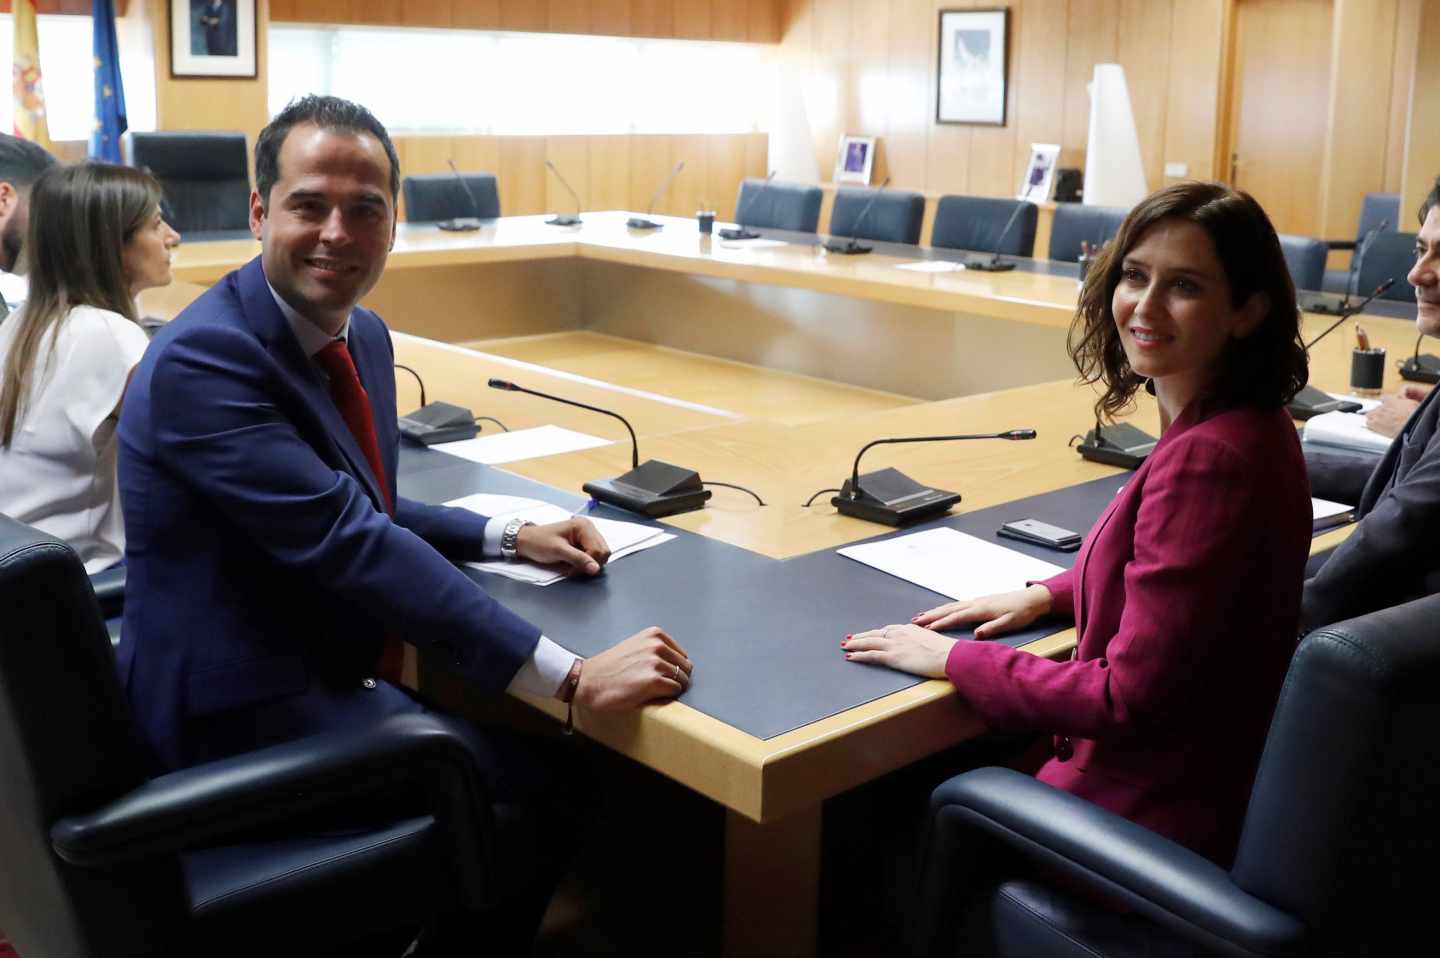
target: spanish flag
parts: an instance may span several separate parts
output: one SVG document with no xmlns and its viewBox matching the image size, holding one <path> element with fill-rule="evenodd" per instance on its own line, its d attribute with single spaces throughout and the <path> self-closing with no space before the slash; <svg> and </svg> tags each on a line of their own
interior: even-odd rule
<svg viewBox="0 0 1440 958">
<path fill-rule="evenodd" d="M 38 45 L 36 13 L 33 0 L 13 0 L 14 31 L 14 48 L 13 57 L 14 135 L 35 142 L 48 149 L 52 149 L 45 110 Z"/>
</svg>

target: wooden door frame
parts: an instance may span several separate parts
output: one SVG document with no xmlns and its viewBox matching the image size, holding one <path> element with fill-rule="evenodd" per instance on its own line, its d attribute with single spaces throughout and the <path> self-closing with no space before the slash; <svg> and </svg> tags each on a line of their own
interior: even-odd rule
<svg viewBox="0 0 1440 958">
<path fill-rule="evenodd" d="M 1219 66 L 1218 99 L 1216 117 L 1215 151 L 1212 168 L 1215 173 L 1215 180 L 1235 187 L 1231 163 L 1234 138 L 1234 95 L 1236 86 L 1237 46 L 1236 24 L 1238 0 L 1222 0 L 1221 55 Z"/>
</svg>

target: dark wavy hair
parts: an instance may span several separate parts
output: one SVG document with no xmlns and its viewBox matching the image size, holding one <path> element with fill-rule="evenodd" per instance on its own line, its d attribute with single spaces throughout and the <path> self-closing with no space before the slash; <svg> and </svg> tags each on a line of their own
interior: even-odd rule
<svg viewBox="0 0 1440 958">
<path fill-rule="evenodd" d="M 1423 227 L 1426 218 L 1433 207 L 1440 203 L 1440 177 L 1437 177 L 1431 189 L 1424 199 L 1418 211 L 1418 218 L 1419 224 Z"/>
<path fill-rule="evenodd" d="M 1115 238 L 1090 265 L 1066 345 L 1084 384 L 1103 383 L 1107 389 L 1094 405 L 1097 418 L 1110 418 L 1132 407 L 1133 396 L 1147 381 L 1131 368 L 1115 324 L 1112 303 L 1126 257 L 1156 223 L 1169 219 L 1185 220 L 1201 227 L 1209 237 L 1227 280 L 1231 304 L 1237 309 L 1257 294 L 1265 296 L 1269 307 L 1263 320 L 1249 336 L 1231 341 L 1221 358 L 1221 367 L 1206 396 L 1221 406 L 1248 405 L 1270 407 L 1284 405 L 1308 382 L 1308 359 L 1300 334 L 1300 320 L 1295 290 L 1276 232 L 1261 206 L 1250 196 L 1219 183 L 1187 182 L 1160 189 L 1140 202 L 1125 219 Z"/>
<path fill-rule="evenodd" d="M 398 194 L 400 185 L 400 163 L 396 149 L 385 127 L 364 106 L 336 97 L 310 94 L 291 101 L 261 132 L 255 144 L 256 188 L 264 208 L 268 210 L 270 192 L 280 177 L 279 152 L 292 127 L 309 122 L 325 130 L 373 136 L 381 145 L 390 163 L 389 185 L 393 199 Z"/>
</svg>

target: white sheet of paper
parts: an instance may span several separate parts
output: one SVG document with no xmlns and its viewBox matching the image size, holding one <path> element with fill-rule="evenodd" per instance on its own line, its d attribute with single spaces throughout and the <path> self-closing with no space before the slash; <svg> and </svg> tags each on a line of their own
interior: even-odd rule
<svg viewBox="0 0 1440 958">
<path fill-rule="evenodd" d="M 1354 507 L 1346 504 L 1312 497 L 1312 517 L 1314 521 L 1320 521 L 1354 511 Z"/>
<path fill-rule="evenodd" d="M 950 528 L 936 528 L 877 542 L 841 548 L 839 554 L 953 599 L 969 599 L 984 595 L 1023 588 L 1026 581 L 1043 580 L 1064 570 L 1060 567 Z"/>
<path fill-rule="evenodd" d="M 494 465 L 598 447 L 611 444 L 610 440 L 551 425 L 527 429 L 517 430 L 435 445 L 435 449 L 478 463 Z"/>
<path fill-rule="evenodd" d="M 1384 453 L 1391 443 L 1391 439 L 1369 429 L 1366 425 L 1364 413 L 1331 412 L 1315 416 L 1306 421 L 1303 430 L 1303 439 L 1306 443 L 1332 446 L 1354 450 Z"/>
<path fill-rule="evenodd" d="M 895 268 L 905 270 L 926 273 L 937 273 L 957 271 L 965 269 L 965 264 L 938 260 L 931 260 L 900 264 Z"/>
<path fill-rule="evenodd" d="M 724 248 L 731 249 L 758 249 L 778 247 L 788 245 L 785 241 L 760 237 L 750 239 L 723 241 L 719 244 Z"/>
</svg>

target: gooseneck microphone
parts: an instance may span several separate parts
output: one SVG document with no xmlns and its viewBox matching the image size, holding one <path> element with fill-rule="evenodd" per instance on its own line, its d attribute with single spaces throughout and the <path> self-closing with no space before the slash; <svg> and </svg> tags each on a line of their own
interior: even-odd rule
<svg viewBox="0 0 1440 958">
<path fill-rule="evenodd" d="M 1428 353 L 1422 355 L 1419 350 L 1425 334 L 1421 333 L 1417 338 L 1413 356 L 1400 363 L 1399 369 L 1401 377 L 1409 381 L 1431 383 L 1440 383 L 1440 358 Z"/>
<path fill-rule="evenodd" d="M 718 231 L 722 240 L 740 240 L 760 238 L 760 234 L 745 227 L 744 222 L 745 215 L 754 205 L 761 194 L 766 192 L 778 171 L 772 169 L 758 187 L 747 196 L 736 213 L 736 229 L 722 229 Z"/>
<path fill-rule="evenodd" d="M 872 251 L 873 247 L 863 245 L 858 242 L 858 237 L 861 227 L 874 204 L 891 181 L 891 177 L 887 176 L 877 188 L 857 218 L 852 228 L 848 242 L 842 243 L 832 240 L 823 247 L 829 252 L 851 255 L 868 253 Z"/>
<path fill-rule="evenodd" d="M 1320 414 L 1331 412 L 1359 412 L 1363 406 L 1349 400 L 1338 399 L 1328 393 L 1310 385 L 1305 385 L 1286 406 L 1293 418 L 1303 421 Z M 1372 293 L 1361 302 L 1341 309 L 1335 322 L 1303 346 L 1308 351 L 1348 319 L 1360 313 L 1374 300 L 1389 290 L 1396 280 L 1392 277 L 1378 285 Z"/>
<path fill-rule="evenodd" d="M 669 187 L 675 178 L 684 168 L 684 160 L 678 162 L 669 175 L 651 197 L 644 217 L 630 217 L 625 225 L 632 229 L 658 229 L 664 225 L 648 218 L 653 214 L 654 208 L 659 199 Z"/>
<path fill-rule="evenodd" d="M 456 217 L 446 220 L 439 221 L 437 225 L 441 230 L 452 231 L 470 231 L 479 230 L 482 226 L 479 216 L 479 205 L 464 178 L 459 172 L 453 160 L 448 158 L 447 162 L 456 181 L 467 198 L 473 217 Z"/>
<path fill-rule="evenodd" d="M 985 271 L 1007 271 L 1015 269 L 1015 263 L 1001 260 L 998 248 L 1002 246 L 1022 210 L 1026 204 L 1017 201 L 1014 209 L 995 244 L 997 249 L 989 259 L 982 259 L 966 260 L 964 264 L 968 270 Z"/>
<path fill-rule="evenodd" d="M 841 514 L 893 526 L 899 526 L 941 515 L 962 499 L 958 493 L 923 486 L 896 469 L 888 468 L 862 475 L 858 472 L 860 460 L 867 451 L 877 445 L 939 442 L 982 439 L 1031 440 L 1037 436 L 1035 429 L 1021 428 L 996 433 L 887 438 L 873 440 L 862 447 L 855 458 L 851 474 L 831 502 Z"/>
<path fill-rule="evenodd" d="M 581 225 L 581 221 L 579 214 L 582 206 L 580 197 L 560 173 L 558 169 L 553 162 L 547 159 L 545 165 L 571 196 L 575 204 L 576 211 L 575 215 L 558 214 L 544 222 L 548 225 L 567 226 Z"/>
<path fill-rule="evenodd" d="M 704 487 L 697 472 L 654 459 L 641 464 L 638 457 L 638 440 L 629 422 L 618 413 L 595 406 L 526 388 L 507 380 L 491 378 L 487 382 L 491 388 L 528 394 L 612 417 L 624 424 L 632 440 L 632 470 L 614 479 L 586 482 L 581 488 L 597 500 L 653 518 L 701 509 L 712 493 Z"/>
</svg>

